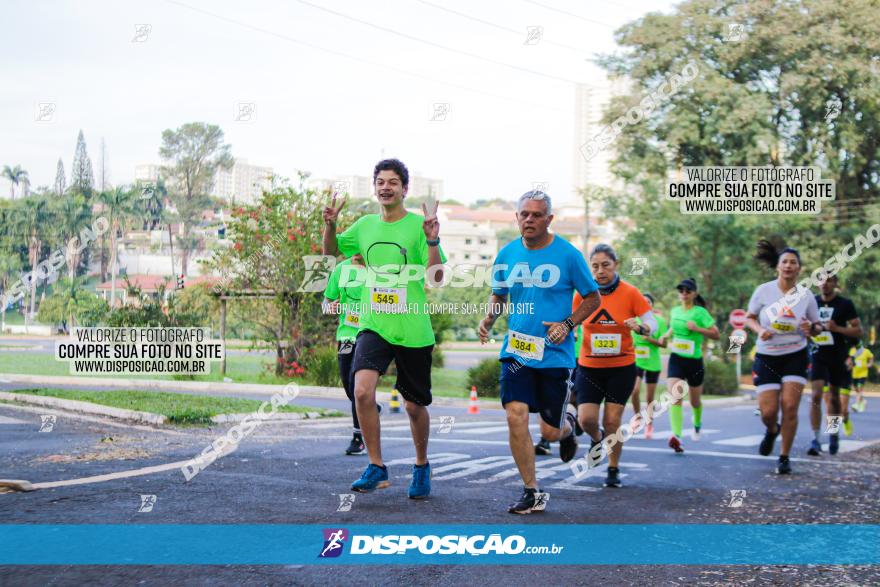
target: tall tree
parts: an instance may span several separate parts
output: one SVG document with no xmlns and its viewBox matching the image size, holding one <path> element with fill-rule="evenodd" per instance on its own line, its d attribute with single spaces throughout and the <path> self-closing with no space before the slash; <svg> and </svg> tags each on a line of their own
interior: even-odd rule
<svg viewBox="0 0 880 587">
<path fill-rule="evenodd" d="M 65 172 L 62 159 L 59 157 L 57 164 L 56 176 L 55 180 L 54 189 L 56 195 L 60 197 L 63 196 L 66 188 L 66 179 Z"/>
<path fill-rule="evenodd" d="M 746 302 L 755 282 L 772 278 L 751 260 L 756 239 L 777 236 L 801 250 L 806 272 L 824 264 L 825 259 L 880 217 L 880 76 L 876 75 L 880 42 L 876 4 L 870 0 L 847 0 L 831 3 L 814 0 L 731 0 L 708 11 L 705 0 L 687 0 L 667 14 L 650 14 L 617 30 L 616 38 L 623 51 L 599 60 L 611 75 L 627 77 L 631 91 L 613 100 L 603 119 L 609 125 L 638 105 L 662 83 L 693 62 L 697 76 L 640 116 L 630 115 L 611 145 L 616 154 L 611 168 L 627 187 L 605 199 L 608 209 L 631 227 L 621 248 L 627 255 L 649 256 L 649 271 L 635 281 L 673 299 L 672 288 L 680 277 L 695 276 L 717 302 L 711 309 L 718 315 Z M 686 166 L 765 166 L 769 165 L 818 166 L 824 178 L 836 181 L 838 201 L 822 204 L 823 212 L 817 217 L 773 215 L 683 215 L 676 204 L 665 200 L 666 184 Z M 875 308 L 880 289 L 870 275 L 877 270 L 879 254 L 874 248 L 844 270 L 841 278 L 859 289 L 846 295 L 871 300 L 864 305 Z M 729 36 L 733 24 L 743 25 L 743 35 Z"/>
<path fill-rule="evenodd" d="M 10 253 L 5 253 L 0 256 L 0 287 L 2 287 L 2 295 L 0 295 L 0 335 L 5 329 L 5 319 L 7 308 L 7 301 L 5 296 L 11 283 L 20 275 L 21 269 L 21 260 L 18 254 Z"/>
<path fill-rule="evenodd" d="M 14 218 L 16 233 L 23 236 L 27 239 L 28 257 L 31 272 L 35 272 L 40 259 L 40 254 L 44 240 L 47 236 L 50 214 L 47 198 L 43 196 L 36 196 L 22 201 L 21 205 Z M 27 325 L 34 313 L 36 298 L 37 278 L 32 278 L 30 282 L 28 309 L 26 316 Z"/>
<path fill-rule="evenodd" d="M 58 241 L 66 252 L 66 258 L 68 269 L 68 278 L 75 279 L 81 255 L 77 250 L 85 245 L 75 239 L 79 234 L 81 229 L 89 223 L 92 217 L 91 207 L 82 193 L 72 192 L 56 202 L 53 208 L 55 219 L 54 226 L 58 233 Z"/>
<path fill-rule="evenodd" d="M 110 308 L 114 307 L 116 284 L 116 279 L 118 272 L 118 240 L 120 235 L 128 226 L 130 221 L 140 218 L 143 213 L 139 203 L 140 192 L 134 189 L 118 186 L 99 194 L 99 199 L 103 206 L 103 212 L 108 218 L 110 225 L 110 257 L 111 285 Z"/>
<path fill-rule="evenodd" d="M 164 167 L 164 174 L 168 182 L 169 198 L 176 208 L 182 228 L 178 241 L 181 251 L 181 273 L 187 274 L 189 257 L 197 241 L 190 234 L 194 225 L 200 221 L 201 213 L 211 205 L 210 193 L 217 168 L 230 168 L 234 162 L 229 144 L 224 144 L 224 135 L 219 126 L 197 122 L 185 124 L 175 130 L 168 129 L 163 132 L 159 154 L 166 163 Z"/>
<path fill-rule="evenodd" d="M 20 184 L 24 184 L 27 180 L 28 176 L 28 172 L 19 165 L 12 167 L 5 165 L 2 171 L 2 176 L 10 181 L 10 197 L 13 201 L 15 198 L 15 188 Z"/>
<path fill-rule="evenodd" d="M 88 155 L 83 132 L 81 129 L 78 135 L 76 147 L 71 174 L 71 188 L 89 197 L 94 186 L 94 179 L 91 161 Z"/>
</svg>

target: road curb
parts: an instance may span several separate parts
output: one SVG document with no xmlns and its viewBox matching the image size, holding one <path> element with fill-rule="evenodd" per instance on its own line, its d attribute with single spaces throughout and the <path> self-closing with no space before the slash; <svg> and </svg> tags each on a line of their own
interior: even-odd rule
<svg viewBox="0 0 880 587">
<path fill-rule="evenodd" d="M 162 426 L 167 418 L 163 415 L 106 406 L 82 401 L 7 392 L 0 392 L 0 400 L 4 400 L 41 406 L 94 415 L 98 415 L 143 424 Z"/>
</svg>

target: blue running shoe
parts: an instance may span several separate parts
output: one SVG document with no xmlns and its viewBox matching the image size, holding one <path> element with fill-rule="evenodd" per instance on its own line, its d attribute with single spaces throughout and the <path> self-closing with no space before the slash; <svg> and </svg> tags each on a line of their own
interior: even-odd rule
<svg viewBox="0 0 880 587">
<path fill-rule="evenodd" d="M 807 452 L 808 455 L 813 456 L 821 456 L 822 450 L 820 442 L 815 439 L 811 440 L 811 445 Z"/>
<path fill-rule="evenodd" d="M 431 475 L 431 468 L 429 463 L 421 466 L 417 465 L 413 465 L 412 474 L 412 480 L 408 492 L 409 499 L 424 499 L 429 496 L 431 487 L 430 483 Z"/>
<path fill-rule="evenodd" d="M 383 489 L 390 485 L 386 466 L 380 466 L 370 463 L 360 478 L 352 484 L 351 489 L 358 492 L 367 493 L 377 489 Z"/>
<path fill-rule="evenodd" d="M 839 447 L 839 434 L 830 434 L 829 437 L 829 453 L 832 455 L 836 455 L 838 451 Z"/>
</svg>

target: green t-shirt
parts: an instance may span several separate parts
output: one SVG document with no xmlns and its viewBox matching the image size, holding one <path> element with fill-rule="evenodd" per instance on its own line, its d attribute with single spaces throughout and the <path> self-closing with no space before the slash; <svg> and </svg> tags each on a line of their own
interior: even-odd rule
<svg viewBox="0 0 880 587">
<path fill-rule="evenodd" d="M 705 308 L 696 305 L 686 312 L 682 306 L 676 306 L 671 310 L 670 318 L 673 334 L 670 344 L 670 351 L 686 358 L 702 358 L 701 348 L 704 336 L 700 333 L 687 330 L 687 322 L 692 321 L 701 328 L 708 328 L 714 325 L 715 321 Z"/>
<path fill-rule="evenodd" d="M 429 250 L 423 228 L 424 217 L 413 213 L 408 214 L 396 222 L 384 222 L 378 214 L 365 215 L 337 237 L 338 248 L 345 255 L 349 257 L 360 252 L 368 269 L 362 297 L 361 328 L 374 331 L 389 343 L 407 347 L 422 347 L 434 345 L 435 341 L 425 296 L 424 272 L 417 278 L 401 280 L 402 275 L 426 268 L 429 257 Z M 441 261 L 445 263 L 446 257 L 441 248 L 440 253 Z"/>
<path fill-rule="evenodd" d="M 351 259 L 347 259 L 336 265 L 328 280 L 324 293 L 325 298 L 332 301 L 339 301 L 340 305 L 339 323 L 336 333 L 336 341 L 355 341 L 359 329 L 359 317 L 361 310 L 360 306 L 363 284 L 354 278 L 346 279 L 346 282 L 340 285 L 340 275 L 344 267 L 352 265 Z"/>
<path fill-rule="evenodd" d="M 634 332 L 632 334 L 634 349 L 636 356 L 636 366 L 647 371 L 657 372 L 662 370 L 660 352 L 659 347 L 647 341 L 645 337 Z M 657 338 L 667 331 L 668 327 L 664 319 L 658 315 L 654 314 L 655 319 L 657 323 L 657 329 L 651 333 L 650 338 Z M 643 356 L 647 352 L 647 357 Z"/>
</svg>

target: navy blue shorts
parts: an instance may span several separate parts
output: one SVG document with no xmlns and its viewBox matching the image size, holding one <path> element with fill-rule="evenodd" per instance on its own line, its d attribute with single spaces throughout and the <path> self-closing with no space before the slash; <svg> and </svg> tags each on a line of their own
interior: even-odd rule
<svg viewBox="0 0 880 587">
<path fill-rule="evenodd" d="M 539 413 L 544 422 L 551 426 L 562 429 L 564 413 L 571 394 L 571 379 L 572 369 L 564 368 L 547 368 L 541 369 L 524 366 L 513 360 L 502 360 L 500 382 L 502 406 L 514 400 L 527 404 L 531 413 Z"/>
<path fill-rule="evenodd" d="M 847 389 L 851 387 L 852 383 L 852 373 L 846 366 L 846 356 L 834 357 L 812 352 L 810 359 L 809 379 L 812 381 L 820 380 L 824 381 L 826 385 L 834 386 L 840 389 Z"/>
<path fill-rule="evenodd" d="M 648 384 L 657 384 L 659 380 L 660 375 L 660 371 L 648 371 L 639 367 L 636 367 L 636 377 L 641 378 Z"/>
</svg>

